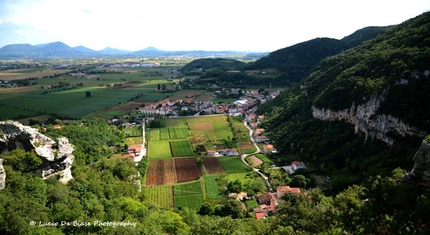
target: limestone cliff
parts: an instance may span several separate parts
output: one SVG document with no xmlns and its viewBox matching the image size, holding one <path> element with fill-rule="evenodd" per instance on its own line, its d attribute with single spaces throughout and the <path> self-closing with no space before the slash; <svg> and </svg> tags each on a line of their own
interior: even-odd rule
<svg viewBox="0 0 430 235">
<path fill-rule="evenodd" d="M 410 175 L 417 178 L 421 180 L 421 181 L 430 182 L 430 140 L 423 140 L 422 144 L 420 148 L 414 156 L 413 159 L 415 163 Z"/>
<path fill-rule="evenodd" d="M 414 135 L 422 137 L 426 135 L 426 132 L 420 130 L 404 122 L 400 119 L 386 114 L 377 114 L 377 111 L 381 103 L 384 99 L 384 96 L 388 90 L 385 90 L 380 96 L 373 96 L 370 100 L 363 104 L 359 105 L 352 103 L 351 107 L 343 110 L 334 111 L 329 109 L 319 109 L 312 105 L 312 113 L 315 118 L 326 121 L 342 120 L 355 125 L 355 133 L 359 130 L 372 137 L 383 141 L 391 145 L 394 143 L 394 139 L 387 135 L 388 133 L 392 133 L 403 136 L 410 135 Z"/>
<path fill-rule="evenodd" d="M 0 190 L 4 189 L 5 188 L 6 174 L 6 173 L 2 164 L 3 163 L 3 159 L 0 159 Z"/>
<path fill-rule="evenodd" d="M 71 168 L 74 158 L 72 154 L 74 150 L 72 146 L 65 137 L 59 138 L 55 141 L 48 137 L 40 133 L 37 129 L 27 126 L 26 126 L 14 121 L 2 121 L 0 124 L 0 152 L 9 151 L 18 148 L 28 151 L 34 151 L 42 160 L 42 168 L 38 170 L 43 178 L 45 179 L 55 175 L 59 176 L 61 182 L 66 182 L 72 179 Z"/>
</svg>

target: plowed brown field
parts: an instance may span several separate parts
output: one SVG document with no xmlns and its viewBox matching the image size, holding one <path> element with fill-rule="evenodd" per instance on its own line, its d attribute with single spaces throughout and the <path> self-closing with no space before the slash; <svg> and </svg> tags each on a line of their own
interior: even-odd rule
<svg viewBox="0 0 430 235">
<path fill-rule="evenodd" d="M 202 172 L 198 164 L 196 158 L 174 158 L 176 173 L 176 178 L 178 183 L 196 180 L 197 179 L 204 174 Z"/>
<path fill-rule="evenodd" d="M 226 173 L 223 168 L 218 158 L 214 157 L 203 157 L 205 158 L 201 158 L 206 171 L 209 174 L 224 174 Z"/>
<path fill-rule="evenodd" d="M 176 183 L 175 170 L 175 165 L 172 159 L 166 159 L 162 160 L 159 160 L 149 161 L 148 167 L 146 175 L 146 185 L 149 186 L 154 185 L 158 185 L 171 184 Z"/>
</svg>

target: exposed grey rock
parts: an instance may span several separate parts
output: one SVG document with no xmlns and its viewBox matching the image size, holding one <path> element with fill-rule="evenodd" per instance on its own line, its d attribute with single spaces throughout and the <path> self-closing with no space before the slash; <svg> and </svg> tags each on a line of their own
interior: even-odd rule
<svg viewBox="0 0 430 235">
<path fill-rule="evenodd" d="M 59 176 L 61 182 L 66 182 L 73 178 L 70 171 L 74 158 L 72 154 L 74 150 L 72 146 L 65 137 L 59 138 L 55 141 L 48 137 L 42 134 L 36 129 L 14 121 L 2 121 L 0 124 L 0 152 L 9 151 L 18 148 L 28 151 L 34 151 L 38 157 L 42 158 L 42 168 L 37 171 L 41 172 L 41 176 L 45 179 L 55 175 Z"/>
<path fill-rule="evenodd" d="M 402 121 L 401 119 L 385 114 L 377 114 L 377 111 L 387 91 L 386 89 L 380 96 L 372 96 L 370 100 L 364 104 L 360 105 L 352 104 L 351 107 L 343 110 L 334 111 L 329 109 L 319 109 L 312 105 L 312 112 L 314 117 L 321 120 L 328 121 L 341 120 L 355 125 L 355 132 L 361 131 L 365 133 L 366 137 L 369 135 L 374 138 L 381 140 L 391 145 L 394 143 L 394 139 L 388 136 L 387 133 L 394 133 L 401 136 L 412 135 L 424 137 L 427 133 Z"/>
<path fill-rule="evenodd" d="M 3 190 L 5 187 L 6 177 L 6 173 L 2 164 L 3 163 L 3 159 L 0 158 L 0 190 Z"/>
<path fill-rule="evenodd" d="M 414 177 L 421 179 L 421 180 L 426 182 L 430 182 L 430 142 L 423 140 L 422 144 L 420 148 L 414 156 L 413 159 L 415 163 L 413 168 L 410 174 Z"/>
</svg>

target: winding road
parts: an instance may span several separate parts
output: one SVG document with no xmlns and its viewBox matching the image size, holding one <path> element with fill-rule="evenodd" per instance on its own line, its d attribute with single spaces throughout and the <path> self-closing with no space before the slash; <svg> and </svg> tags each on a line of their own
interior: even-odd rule
<svg viewBox="0 0 430 235">
<path fill-rule="evenodd" d="M 253 130 L 247 125 L 246 121 L 244 121 L 244 125 L 249 131 L 249 136 L 251 141 L 257 150 L 253 153 L 249 154 L 243 154 L 241 155 L 241 159 L 247 166 L 252 167 L 246 162 L 245 158 L 248 156 L 256 154 L 261 152 L 260 148 L 259 147 L 256 143 L 253 137 Z M 252 168 L 254 172 L 258 173 L 265 181 L 267 186 L 268 186 L 270 192 L 274 192 L 273 188 L 269 181 L 269 178 L 261 172 L 260 171 L 258 168 Z"/>
</svg>

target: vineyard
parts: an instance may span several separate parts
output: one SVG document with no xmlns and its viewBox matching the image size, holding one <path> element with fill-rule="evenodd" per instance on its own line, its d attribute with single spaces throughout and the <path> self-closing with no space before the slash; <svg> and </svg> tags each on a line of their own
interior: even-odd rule
<svg viewBox="0 0 430 235">
<path fill-rule="evenodd" d="M 185 207 L 187 207 L 194 210 L 199 210 L 203 202 L 202 188 L 201 187 L 200 181 L 189 182 L 191 183 L 178 184 L 173 186 L 174 196 L 174 203 L 176 208 Z"/>
<path fill-rule="evenodd" d="M 204 177 L 204 181 L 206 193 L 206 198 L 209 199 L 217 199 L 222 197 L 220 193 L 218 182 L 217 180 L 218 176 L 216 175 L 209 175 Z"/>
<path fill-rule="evenodd" d="M 164 119 L 162 127 L 158 128 L 153 128 L 148 132 L 148 153 L 149 161 L 146 175 L 144 192 L 149 201 L 162 207 L 168 208 L 173 206 L 177 208 L 186 207 L 198 211 L 204 199 L 217 199 L 222 198 L 221 189 L 217 181 L 219 176 L 226 174 L 227 178 L 247 182 L 246 176 L 252 170 L 244 164 L 239 157 L 213 157 L 201 156 L 200 154 L 206 155 L 207 149 L 215 150 L 225 148 L 222 140 L 233 139 L 233 133 L 226 116 L 202 116 L 182 119 Z M 242 153 L 255 151 L 254 146 L 243 138 L 237 147 Z M 244 128 L 239 130 L 244 133 Z"/>
<path fill-rule="evenodd" d="M 173 188 L 169 185 L 161 185 L 163 186 L 145 187 L 144 190 L 145 199 L 150 202 L 155 204 L 160 207 L 165 208 L 172 208 L 172 193 L 171 188 Z"/>
</svg>

